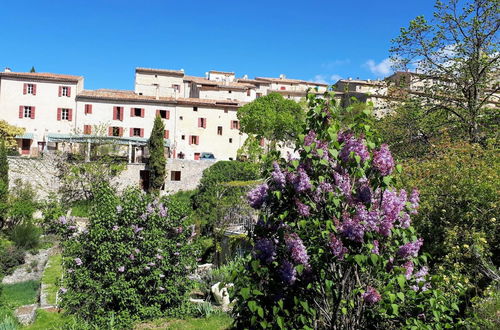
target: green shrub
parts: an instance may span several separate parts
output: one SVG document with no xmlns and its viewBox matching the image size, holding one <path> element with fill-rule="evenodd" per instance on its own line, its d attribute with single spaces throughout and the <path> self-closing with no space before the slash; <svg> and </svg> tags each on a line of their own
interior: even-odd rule
<svg viewBox="0 0 500 330">
<path fill-rule="evenodd" d="M 64 283 L 61 289 L 62 307 L 85 320 L 104 327 L 112 316 L 117 327 L 129 327 L 135 320 L 149 319 L 168 314 L 181 313 L 187 304 L 187 297 L 193 283 L 186 276 L 196 268 L 197 251 L 193 242 L 193 229 L 184 224 L 184 218 L 176 207 L 176 203 L 169 204 L 168 211 L 163 203 L 154 197 L 130 188 L 121 196 L 116 196 L 108 186 L 103 185 L 94 192 L 98 201 L 92 210 L 88 231 L 63 242 L 64 250 L 63 266 L 65 270 Z"/>
<path fill-rule="evenodd" d="M 10 193 L 9 200 L 9 215 L 10 221 L 9 225 L 12 227 L 22 222 L 26 221 L 28 222 L 32 220 L 33 214 L 36 210 L 37 205 L 36 200 L 36 192 L 30 184 L 19 179 L 17 179 L 13 188 Z"/>
<path fill-rule="evenodd" d="M 330 99 L 317 99 L 310 95 L 310 108 L 304 133 L 296 142 L 299 159 L 279 159 L 267 180 L 248 194 L 249 204 L 261 212 L 252 236 L 253 250 L 245 264 L 234 277 L 234 294 L 237 301 L 233 311 L 235 328 L 327 329 L 390 328 L 437 328 L 452 327 L 457 309 L 456 298 L 446 296 L 435 287 L 443 280 L 438 276 L 428 276 L 425 255 L 418 254 L 422 243 L 411 223 L 411 215 L 415 213 L 418 206 L 418 193 L 394 189 L 392 172 L 401 168 L 395 165 L 387 145 L 382 145 L 372 128 L 372 120 L 366 109 L 355 115 L 349 127 L 339 128 L 339 110 Z"/>
<path fill-rule="evenodd" d="M 24 263 L 25 250 L 16 246 L 9 246 L 4 248 L 0 248 L 0 274 L 10 275 L 14 269 L 16 267 Z"/>
<path fill-rule="evenodd" d="M 36 248 L 39 246 L 41 231 L 43 231 L 30 220 L 26 220 L 17 224 L 11 231 L 9 236 L 16 246 L 27 250 Z"/>
</svg>

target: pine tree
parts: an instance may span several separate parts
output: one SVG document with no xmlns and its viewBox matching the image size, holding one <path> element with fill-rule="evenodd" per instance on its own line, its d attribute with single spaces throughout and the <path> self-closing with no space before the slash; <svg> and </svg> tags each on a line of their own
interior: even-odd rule
<svg viewBox="0 0 500 330">
<path fill-rule="evenodd" d="M 34 66 L 33 65 L 30 71 L 30 73 L 35 73 L 36 71 Z"/>
<path fill-rule="evenodd" d="M 6 216 L 8 207 L 8 188 L 9 184 L 8 175 L 8 167 L 7 152 L 4 140 L 0 138 L 0 229 L 2 228 L 6 220 Z"/>
<path fill-rule="evenodd" d="M 166 172 L 165 168 L 166 164 L 166 160 L 164 152 L 164 125 L 160 117 L 158 115 L 155 119 L 153 128 L 150 137 L 148 141 L 148 145 L 150 156 L 148 165 L 150 172 L 150 190 L 153 192 L 159 192 L 165 181 L 165 176 Z"/>
</svg>

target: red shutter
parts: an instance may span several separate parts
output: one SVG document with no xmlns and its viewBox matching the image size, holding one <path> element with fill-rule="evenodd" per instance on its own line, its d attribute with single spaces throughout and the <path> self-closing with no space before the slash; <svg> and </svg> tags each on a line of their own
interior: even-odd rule
<svg viewBox="0 0 500 330">
<path fill-rule="evenodd" d="M 92 114 L 92 104 L 89 104 L 88 107 L 88 113 L 91 114 Z"/>
<path fill-rule="evenodd" d="M 165 130 L 164 133 L 164 137 L 165 139 L 169 139 L 169 130 Z"/>
<path fill-rule="evenodd" d="M 117 107 L 113 107 L 113 120 L 117 120 Z"/>
<path fill-rule="evenodd" d="M 33 95 L 36 95 L 36 89 L 37 85 L 35 84 L 33 84 Z"/>
<path fill-rule="evenodd" d="M 109 136 L 113 136 L 113 127 L 109 127 L 108 130 L 108 134 Z"/>
<path fill-rule="evenodd" d="M 24 112 L 24 106 L 20 105 L 22 106 L 19 106 L 19 118 L 23 118 Z"/>
<path fill-rule="evenodd" d="M 35 108 L 33 105 L 31 108 L 31 114 L 30 118 L 33 119 L 35 119 Z"/>
<path fill-rule="evenodd" d="M 61 97 L 62 95 L 62 86 L 59 86 L 59 92 L 58 96 Z"/>
<path fill-rule="evenodd" d="M 192 143 L 192 136 L 189 136 L 189 145 L 193 144 Z"/>
<path fill-rule="evenodd" d="M 119 116 L 120 114 L 119 118 L 117 118 L 118 120 L 123 121 L 124 115 L 124 107 L 119 107 L 120 109 Z"/>
<path fill-rule="evenodd" d="M 207 124 L 207 120 L 208 119 L 204 118 L 203 128 L 206 128 Z"/>
<path fill-rule="evenodd" d="M 132 133 L 134 133 L 134 129 L 132 128 L 130 128 L 130 131 L 129 136 L 132 137 L 135 135 Z"/>
<path fill-rule="evenodd" d="M 166 113 L 166 119 L 170 119 L 170 111 L 167 110 Z"/>
<path fill-rule="evenodd" d="M 202 122 L 201 118 L 198 118 L 198 127 L 202 127 Z"/>
<path fill-rule="evenodd" d="M 140 137 L 144 137 L 144 130 L 142 127 L 140 130 Z"/>
<path fill-rule="evenodd" d="M 29 85 L 25 83 L 23 86 L 23 94 L 27 94 L 27 85 Z"/>
<path fill-rule="evenodd" d="M 134 108 L 129 109 L 132 110 L 130 112 L 130 116 L 133 117 L 134 117 Z"/>
<path fill-rule="evenodd" d="M 60 121 L 61 119 L 61 114 L 62 110 L 63 109 L 59 108 L 57 110 L 57 120 Z"/>
<path fill-rule="evenodd" d="M 156 110 L 156 115 L 157 117 L 160 116 L 160 110 Z"/>
<path fill-rule="evenodd" d="M 71 87 L 67 87 L 67 97 L 70 97 L 71 95 Z"/>
<path fill-rule="evenodd" d="M 200 144 L 199 143 L 199 136 L 196 136 L 196 145 Z"/>
<path fill-rule="evenodd" d="M 72 121 L 72 109 L 68 109 L 68 121 Z"/>
<path fill-rule="evenodd" d="M 145 116 L 145 110 L 143 107 L 141 110 L 141 117 L 144 118 Z"/>
<path fill-rule="evenodd" d="M 123 127 L 119 127 L 119 135 L 120 137 L 123 136 Z"/>
<path fill-rule="evenodd" d="M 89 125 L 84 125 L 84 134 L 91 134 L 91 126 Z"/>
</svg>

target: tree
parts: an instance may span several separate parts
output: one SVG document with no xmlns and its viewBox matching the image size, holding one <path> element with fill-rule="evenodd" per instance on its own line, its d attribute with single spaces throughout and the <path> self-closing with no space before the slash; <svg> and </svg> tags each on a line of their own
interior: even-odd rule
<svg viewBox="0 0 500 330">
<path fill-rule="evenodd" d="M 8 170 L 8 166 L 7 153 L 4 140 L 2 139 L 0 142 L 0 230 L 4 224 L 7 219 L 8 201 L 8 189 L 9 185 Z"/>
<path fill-rule="evenodd" d="M 156 116 L 151 134 L 151 135 L 148 141 L 148 145 L 150 156 L 149 160 L 148 165 L 150 172 L 150 187 L 153 192 L 158 192 L 164 184 L 165 180 L 166 170 L 165 171 L 166 161 L 164 151 L 164 125 L 160 116 Z"/>
<path fill-rule="evenodd" d="M 14 137 L 17 135 L 20 135 L 24 133 L 24 128 L 17 127 L 9 124 L 5 121 L 4 120 L 0 120 L 0 139 L 4 141 L 5 143 L 6 148 L 12 148 L 17 146 L 17 143 Z"/>
<path fill-rule="evenodd" d="M 422 74 L 412 75 L 413 79 L 424 83 L 424 90 L 420 93 L 411 93 L 422 100 L 426 113 L 441 112 L 446 113 L 446 120 L 438 125 L 459 126 L 471 142 L 479 142 L 483 137 L 486 126 L 491 120 L 498 122 L 498 111 L 488 111 L 489 107 L 498 108 L 498 101 L 494 101 L 495 94 L 499 92 L 499 60 L 500 56 L 498 35 L 500 6 L 499 0 L 448 0 L 444 2 L 437 0 L 433 20 L 428 21 L 421 15 L 410 21 L 409 28 L 402 28 L 400 36 L 393 40 L 391 51 L 396 68 L 406 70 L 414 64 Z"/>
<path fill-rule="evenodd" d="M 35 73 L 36 71 L 34 66 L 33 65 L 30 71 L 30 73 Z"/>
<path fill-rule="evenodd" d="M 270 147 L 275 147 L 277 142 L 284 142 L 294 140 L 300 130 L 304 120 L 305 114 L 301 106 L 295 101 L 286 99 L 278 93 L 273 93 L 259 98 L 248 104 L 238 109 L 237 115 L 241 125 L 241 131 L 249 135 L 254 135 L 259 139 L 264 138 L 270 141 Z"/>
</svg>

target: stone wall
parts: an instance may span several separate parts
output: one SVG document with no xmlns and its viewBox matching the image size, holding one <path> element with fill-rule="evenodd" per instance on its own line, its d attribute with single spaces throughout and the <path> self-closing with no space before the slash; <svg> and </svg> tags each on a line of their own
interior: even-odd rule
<svg viewBox="0 0 500 330">
<path fill-rule="evenodd" d="M 19 157 L 9 157 L 9 176 L 11 189 L 16 179 L 20 179 L 31 184 L 37 191 L 39 199 L 43 199 L 47 197 L 49 193 L 57 193 L 59 186 L 59 181 L 57 178 L 57 171 L 54 160 L 49 157 L 42 159 L 34 159 Z M 214 161 L 206 160 L 197 160 L 167 159 L 166 170 L 165 190 L 161 193 L 169 194 L 184 190 L 191 190 L 196 188 L 202 176 L 203 171 L 215 163 Z M 120 191 L 129 186 L 141 187 L 141 177 L 140 172 L 145 170 L 145 164 L 128 164 L 126 168 L 114 181 Z M 172 175 L 172 171 L 180 171 L 180 181 L 175 181 L 175 175 Z"/>
</svg>

